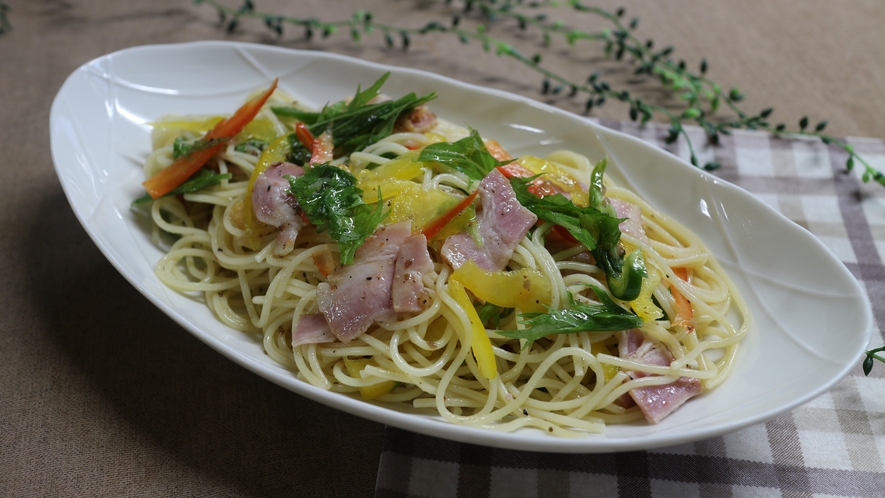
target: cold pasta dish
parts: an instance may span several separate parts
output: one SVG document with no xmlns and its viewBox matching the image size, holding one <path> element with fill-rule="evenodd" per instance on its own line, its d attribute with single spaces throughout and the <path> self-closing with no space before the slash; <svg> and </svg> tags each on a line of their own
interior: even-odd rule
<svg viewBox="0 0 885 498">
<path fill-rule="evenodd" d="M 166 252 L 156 266 L 156 276 L 174 291 L 203 300 L 220 321 L 261 341 L 267 355 L 316 388 L 346 393 L 389 406 L 402 405 L 436 415 L 452 423 L 504 431 L 530 427 L 563 437 L 602 432 L 606 424 L 656 423 L 725 380 L 733 368 L 741 340 L 751 328 L 749 310 L 728 277 L 697 236 L 604 175 L 607 165 L 563 149 L 546 157 L 512 156 L 493 138 L 438 118 L 430 105 L 436 94 L 389 97 L 380 92 L 387 74 L 366 89 L 316 110 L 304 106 L 273 86 L 255 94 L 230 116 L 165 116 L 152 123 L 153 150 L 145 162 L 145 194 L 133 204 L 152 218 L 154 239 Z"/>
</svg>

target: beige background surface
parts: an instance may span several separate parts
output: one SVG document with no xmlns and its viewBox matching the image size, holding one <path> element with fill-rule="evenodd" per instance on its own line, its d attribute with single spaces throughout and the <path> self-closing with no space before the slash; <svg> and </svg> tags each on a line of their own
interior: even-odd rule
<svg viewBox="0 0 885 498">
<path fill-rule="evenodd" d="M 0 255 L 0 496 L 241 495 L 362 496 L 373 493 L 383 427 L 308 401 L 266 382 L 215 353 L 164 316 L 124 281 L 94 246 L 73 216 L 54 173 L 49 149 L 48 114 L 53 97 L 72 70 L 96 57 L 131 46 L 208 39 L 230 39 L 336 52 L 379 62 L 419 68 L 537 98 L 541 79 L 515 62 L 486 55 L 442 34 L 414 40 L 411 51 L 388 50 L 377 36 L 355 45 L 344 32 L 324 41 L 306 42 L 293 30 L 277 41 L 258 21 L 246 22 L 231 36 L 220 29 L 213 9 L 181 0 L 147 2 L 8 0 L 13 31 L 0 36 Z M 885 5 L 880 1 L 764 1 L 720 2 L 682 0 L 663 2 L 599 2 L 611 8 L 622 3 L 640 19 L 639 35 L 677 48 L 676 54 L 695 66 L 703 56 L 710 61 L 710 78 L 745 91 L 748 111 L 774 105 L 776 119 L 793 122 L 806 113 L 813 122 L 828 118 L 832 134 L 885 138 Z M 357 7 L 372 10 L 379 21 L 416 26 L 451 14 L 441 2 L 394 0 L 324 2 L 319 0 L 292 2 L 258 0 L 257 9 L 328 20 L 347 18 Z M 580 80 L 597 68 L 613 83 L 631 79 L 630 72 L 602 59 L 600 46 L 587 42 L 569 55 L 547 58 L 552 67 Z M 539 39 L 502 24 L 493 31 L 530 54 Z M 611 104 L 595 116 L 626 120 L 625 109 Z M 569 22 L 591 29 L 602 24 L 593 16 L 568 16 Z M 666 99 L 651 84 L 639 90 L 652 99 Z M 571 110 L 581 105 L 562 98 L 552 103 Z M 566 46 L 554 43 L 553 52 L 562 52 Z"/>
</svg>

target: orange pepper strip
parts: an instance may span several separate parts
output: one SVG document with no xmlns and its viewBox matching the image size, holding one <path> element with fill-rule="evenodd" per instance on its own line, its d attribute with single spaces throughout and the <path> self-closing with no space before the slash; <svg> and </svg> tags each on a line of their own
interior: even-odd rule
<svg viewBox="0 0 885 498">
<path fill-rule="evenodd" d="M 295 130 L 296 136 L 301 143 L 309 150 L 313 150 L 315 138 L 303 122 L 297 122 Z"/>
<path fill-rule="evenodd" d="M 198 170 L 215 154 L 227 145 L 223 142 L 205 149 L 199 150 L 178 158 L 168 167 L 159 172 L 142 184 L 152 198 L 156 199 L 174 189 L 185 181 Z M 252 99 L 241 107 L 229 118 L 221 121 L 203 137 L 203 140 L 222 139 L 231 139 L 243 129 L 245 125 L 252 121 L 277 86 L 276 78 L 270 88 L 260 95 Z"/>
<path fill-rule="evenodd" d="M 677 325 L 681 325 L 687 328 L 690 334 L 694 329 L 694 319 L 693 310 L 688 299 L 684 296 L 673 286 L 668 284 L 668 286 L 675 300 L 676 312 L 676 318 L 673 323 Z M 678 268 L 672 268 L 675 274 L 684 281 L 688 282 L 688 274 L 686 268 L 680 267 Z"/>
<path fill-rule="evenodd" d="M 312 165 L 325 163 L 333 160 L 333 147 L 332 137 L 328 131 L 320 134 L 313 142 L 311 148 L 311 157 L 309 163 Z"/>
<path fill-rule="evenodd" d="M 478 189 L 471 194 L 456 205 L 449 211 L 426 226 L 422 231 L 422 232 L 428 240 L 432 239 L 435 236 L 450 222 L 470 205 L 478 194 Z"/>
<path fill-rule="evenodd" d="M 493 139 L 484 140 L 484 144 L 489 153 L 498 161 L 509 161 L 513 159 L 509 154 L 500 144 L 500 143 Z"/>
</svg>

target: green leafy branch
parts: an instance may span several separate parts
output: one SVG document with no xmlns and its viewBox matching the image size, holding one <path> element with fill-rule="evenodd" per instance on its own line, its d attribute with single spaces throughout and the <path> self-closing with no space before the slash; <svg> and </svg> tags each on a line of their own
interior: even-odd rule
<svg viewBox="0 0 885 498">
<path fill-rule="evenodd" d="M 464 44 L 477 40 L 485 51 L 515 59 L 542 75 L 541 94 L 556 95 L 566 91 L 571 98 L 580 93 L 586 95 L 585 113 L 611 99 L 627 103 L 631 120 L 645 123 L 655 115 L 663 116 L 670 124 L 665 142 L 672 143 L 682 136 L 689 150 L 690 163 L 699 167 L 694 145 L 682 123 L 692 121 L 703 129 L 710 143 L 717 144 L 721 135 L 726 135 L 735 129 L 762 130 L 783 138 L 810 137 L 835 146 L 847 153 L 846 170 L 851 171 L 859 162 L 864 168 L 862 181 L 874 180 L 885 186 L 885 175 L 874 168 L 844 140 L 823 133 L 828 121 L 821 121 L 810 129 L 808 117 L 801 117 L 796 128 L 788 129 L 785 123 L 772 123 L 769 119 L 774 109 L 770 107 L 755 113 L 748 113 L 739 106 L 745 95 L 737 88 L 727 90 L 705 76 L 709 66 L 705 59 L 700 62 L 698 72 L 688 70 L 685 61 L 672 59 L 673 46 L 655 49 L 653 40 L 642 41 L 635 34 L 640 20 L 635 17 L 624 23 L 625 9 L 619 9 L 614 12 L 584 4 L 577 0 L 557 1 L 463 0 L 463 8 L 447 22 L 431 21 L 419 28 L 406 28 L 375 22 L 371 12 L 359 10 L 346 20 L 325 22 L 312 18 L 300 18 L 256 11 L 253 0 L 245 0 L 239 8 L 231 8 L 215 0 L 193 0 L 198 4 L 205 3 L 215 8 L 226 31 L 233 32 L 242 18 L 262 19 L 269 30 L 282 37 L 285 25 L 303 28 L 305 38 L 310 39 L 318 32 L 324 39 L 341 30 L 348 30 L 353 41 L 359 42 L 364 34 L 381 33 L 388 48 L 409 49 L 411 37 L 436 32 L 454 34 Z M 625 89 L 615 89 L 594 71 L 584 82 L 575 82 L 544 67 L 541 54 L 525 55 L 509 44 L 488 34 L 488 25 L 502 18 L 514 20 L 522 31 L 531 28 L 540 30 L 546 47 L 553 37 L 561 37 L 571 46 L 582 40 L 604 42 L 606 55 L 620 61 L 625 59 L 636 66 L 634 74 L 656 77 L 666 89 L 685 103 L 685 109 L 675 112 L 666 107 L 649 103 L 633 96 Z M 548 21 L 546 14 L 527 14 L 527 10 L 564 5 L 581 12 L 597 15 L 610 23 L 610 27 L 594 32 L 569 28 L 561 21 Z M 481 15 L 484 22 L 472 30 L 460 27 L 461 18 L 472 14 Z M 734 119 L 715 119 L 716 110 L 724 106 L 734 114 Z M 702 166 L 709 171 L 718 168 L 719 163 L 709 162 Z"/>
<path fill-rule="evenodd" d="M 869 375 L 873 367 L 875 360 L 885 363 L 885 357 L 881 356 L 875 353 L 880 353 L 885 352 L 885 346 L 879 348 L 873 349 L 866 352 L 866 356 L 863 363 L 863 371 L 865 375 Z"/>
<path fill-rule="evenodd" d="M 0 2 L 0 35 L 12 30 L 12 27 L 7 14 L 10 8 L 6 3 Z"/>
</svg>

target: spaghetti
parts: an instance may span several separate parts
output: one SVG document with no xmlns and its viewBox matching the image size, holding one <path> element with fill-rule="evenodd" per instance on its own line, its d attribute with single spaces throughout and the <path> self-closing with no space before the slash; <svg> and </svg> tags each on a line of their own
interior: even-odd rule
<svg viewBox="0 0 885 498">
<path fill-rule="evenodd" d="M 218 179 L 213 185 L 182 195 L 157 198 L 150 206 L 155 242 L 169 246 L 155 268 L 158 279 L 180 293 L 200 296 L 223 324 L 260 339 L 268 356 L 318 388 L 429 411 L 453 423 L 509 431 L 531 426 L 561 437 L 602 431 L 605 425 L 663 418 L 645 404 L 662 402 L 661 393 L 685 388 L 690 397 L 721 384 L 733 368 L 739 345 L 751 326 L 751 316 L 737 289 L 696 235 L 630 192 L 605 180 L 601 211 L 615 216 L 621 236 L 611 254 L 638 254 L 644 265 L 641 291 L 627 301 L 614 295 L 598 252 L 576 241 L 555 222 L 542 218 L 517 242 L 502 269 L 480 269 L 472 263 L 454 265 L 442 255 L 441 245 L 454 234 L 467 233 L 476 238 L 477 211 L 488 199 L 466 199 L 483 185 L 461 171 L 421 159 L 424 150 L 442 150 L 476 133 L 440 120 L 427 132 L 395 130 L 364 147 L 335 157 L 329 166 L 349 171 L 363 192 L 364 203 L 375 209 L 380 196 L 386 226 L 410 221 L 413 234 L 422 231 L 458 202 L 468 207 L 450 217 L 428 241 L 432 269 L 420 276 L 422 307 L 417 311 L 383 317 L 351 340 L 329 339 L 292 346 L 298 323 L 322 316 L 321 299 L 331 271 L 342 272 L 339 244 L 328 233 L 306 223 L 284 255 L 277 250 L 278 228 L 261 223 L 255 250 L 249 242 L 243 204 L 250 204 L 250 181 L 267 143 L 293 132 L 293 120 L 272 109 L 294 105 L 289 98 L 277 90 L 246 129 L 214 155 L 208 166 Z M 546 158 L 522 157 L 512 163 L 496 142 L 485 142 L 489 155 L 498 159 L 491 169 L 503 171 L 515 187 L 522 185 L 540 199 L 554 191 L 582 209 L 591 204 L 598 167 L 579 154 L 562 150 Z M 154 124 L 154 150 L 144 164 L 148 178 L 175 162 L 176 145 L 198 141 L 214 119 L 167 117 Z M 562 313 L 615 306 L 637 325 L 624 330 L 587 329 L 569 333 L 532 334 Z M 501 306 L 479 296 L 501 294 L 516 277 L 535 284 L 520 297 L 537 301 L 536 305 Z M 331 269 L 321 263 L 333 254 Z M 423 209 L 438 201 L 434 211 Z"/>
</svg>

